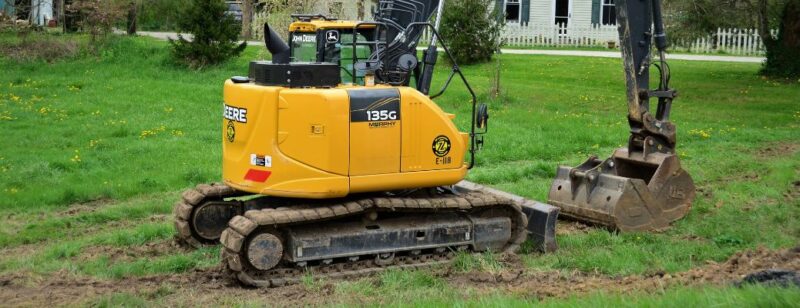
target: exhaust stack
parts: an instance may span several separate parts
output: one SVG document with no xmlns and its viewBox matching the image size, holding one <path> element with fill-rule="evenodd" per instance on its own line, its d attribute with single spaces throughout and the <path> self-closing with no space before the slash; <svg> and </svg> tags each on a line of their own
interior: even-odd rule
<svg viewBox="0 0 800 308">
<path fill-rule="evenodd" d="M 272 56 L 272 64 L 288 64 L 290 61 L 290 48 L 286 42 L 273 30 L 269 26 L 266 22 L 264 25 L 264 31 L 265 43 L 266 47 Z"/>
</svg>

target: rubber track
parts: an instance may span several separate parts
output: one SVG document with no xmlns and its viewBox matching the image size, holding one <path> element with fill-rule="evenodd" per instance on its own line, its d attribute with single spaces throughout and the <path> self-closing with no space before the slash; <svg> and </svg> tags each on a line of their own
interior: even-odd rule
<svg viewBox="0 0 800 308">
<path fill-rule="evenodd" d="M 237 191 L 227 185 L 220 183 L 212 183 L 210 184 L 199 184 L 194 188 L 186 190 L 181 194 L 181 200 L 175 203 L 174 211 L 175 219 L 174 224 L 176 231 L 176 240 L 181 244 L 185 244 L 197 248 L 214 245 L 217 243 L 205 243 L 195 237 L 191 229 L 190 220 L 192 214 L 195 208 L 210 200 L 220 200 L 226 197 L 237 195 Z"/>
<path fill-rule="evenodd" d="M 290 267 L 278 267 L 265 271 L 258 271 L 251 268 L 246 262 L 243 247 L 249 235 L 261 227 L 278 227 L 330 220 L 338 218 L 362 214 L 368 210 L 418 213 L 441 211 L 462 211 L 467 212 L 495 207 L 505 207 L 511 210 L 512 228 L 512 238 L 501 252 L 515 252 L 526 239 L 527 219 L 518 204 L 511 200 L 491 194 L 478 191 L 474 191 L 463 195 L 447 195 L 432 197 L 399 197 L 367 198 L 326 205 L 320 205 L 315 207 L 251 210 L 242 215 L 234 217 L 229 223 L 229 227 L 222 232 L 221 239 L 222 246 L 221 257 L 224 266 L 231 275 L 246 285 L 262 287 L 273 287 L 298 282 L 309 268 L 315 273 L 315 277 L 333 277 L 360 276 L 391 268 L 404 268 L 425 266 L 447 262 L 452 258 L 452 254 L 435 254 L 410 257 L 400 256 L 395 258 L 395 264 L 384 266 L 377 265 L 371 260 L 367 260 L 327 265 L 310 266 L 306 268 Z"/>
</svg>

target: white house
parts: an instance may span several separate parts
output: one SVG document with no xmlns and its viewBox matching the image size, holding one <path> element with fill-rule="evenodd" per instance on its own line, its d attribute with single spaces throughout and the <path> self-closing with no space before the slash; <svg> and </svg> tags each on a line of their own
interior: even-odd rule
<svg viewBox="0 0 800 308">
<path fill-rule="evenodd" d="M 495 0 L 495 7 L 499 9 L 508 24 L 519 24 L 523 25 L 532 24 L 563 24 L 571 26 L 610 25 L 616 25 L 614 0 Z M 324 13 L 333 13 L 341 18 L 354 19 L 360 16 L 370 18 L 370 11 L 376 6 L 378 1 L 372 0 L 343 0 L 341 1 L 319 1 L 317 6 L 327 6 Z"/>
<path fill-rule="evenodd" d="M 502 10 L 505 20 L 507 24 L 518 24 L 525 25 L 529 23 L 536 24 L 563 24 L 569 26 L 612 25 L 616 25 L 616 13 L 614 5 L 614 0 L 496 0 L 495 5 Z"/>
</svg>

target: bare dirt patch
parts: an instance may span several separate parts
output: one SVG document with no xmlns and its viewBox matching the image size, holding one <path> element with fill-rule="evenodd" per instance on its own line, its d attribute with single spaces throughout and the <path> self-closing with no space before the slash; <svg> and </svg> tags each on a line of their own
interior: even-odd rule
<svg viewBox="0 0 800 308">
<path fill-rule="evenodd" d="M 584 234 L 589 232 L 594 229 L 589 225 L 579 221 L 571 220 L 558 220 L 558 228 L 556 228 L 556 234 L 557 236 L 577 234 Z"/>
<path fill-rule="evenodd" d="M 156 257 L 181 252 L 187 251 L 187 249 L 177 244 L 171 239 L 161 241 L 151 242 L 138 246 L 126 246 L 124 247 L 108 245 L 98 245 L 85 247 L 78 256 L 78 260 L 92 260 L 102 256 L 107 256 L 111 262 L 129 262 L 139 258 Z"/>
<path fill-rule="evenodd" d="M 58 216 L 71 216 L 83 213 L 88 213 L 93 212 L 102 207 L 110 204 L 114 202 L 114 199 L 108 198 L 100 198 L 100 199 L 84 202 L 72 204 L 65 210 L 58 213 Z"/>
<path fill-rule="evenodd" d="M 763 148 L 757 151 L 757 155 L 759 158 L 766 159 L 784 156 L 791 155 L 800 149 L 800 144 L 793 142 L 779 142 L 775 143 L 772 143 Z"/>
<path fill-rule="evenodd" d="M 787 201 L 794 201 L 800 199 L 800 180 L 795 180 L 790 186 L 786 193 L 784 193 L 784 196 Z"/>
<path fill-rule="evenodd" d="M 335 292 L 336 279 L 310 288 L 302 284 L 270 289 L 254 289 L 244 288 L 227 278 L 219 267 L 192 271 L 187 273 L 111 280 L 100 280 L 78 276 L 65 271 L 56 272 L 47 277 L 39 277 L 23 272 L 0 276 L 0 298 L 5 306 L 30 306 L 86 304 L 100 296 L 122 292 L 132 294 L 168 305 L 196 306 L 233 304 L 245 298 L 274 306 L 316 305 L 333 302 L 351 302 L 355 300 L 379 300 Z M 503 293 L 525 298 L 561 298 L 600 291 L 615 293 L 627 293 L 655 291 L 678 285 L 731 285 L 751 273 L 771 269 L 800 271 L 800 247 L 778 251 L 761 248 L 736 254 L 723 263 L 710 263 L 688 271 L 672 274 L 660 272 L 646 275 L 614 276 L 578 272 L 540 271 L 525 269 L 519 258 L 503 258 L 507 270 L 496 272 L 456 272 L 450 266 L 432 271 L 435 275 L 448 281 L 453 290 L 473 289 L 479 294 Z M 372 283 L 379 284 L 379 278 L 373 276 Z M 166 244 L 156 242 L 155 247 Z"/>
</svg>

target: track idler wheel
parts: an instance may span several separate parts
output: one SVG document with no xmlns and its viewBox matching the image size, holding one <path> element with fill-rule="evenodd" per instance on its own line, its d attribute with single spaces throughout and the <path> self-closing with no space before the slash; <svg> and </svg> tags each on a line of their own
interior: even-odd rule
<svg viewBox="0 0 800 308">
<path fill-rule="evenodd" d="M 238 201 L 209 201 L 198 206 L 194 211 L 192 215 L 192 228 L 195 233 L 203 242 L 214 243 L 218 241 L 223 230 L 227 228 L 228 221 L 235 216 L 240 214 L 240 210 L 241 206 Z"/>
<path fill-rule="evenodd" d="M 695 188 L 691 176 L 681 167 L 677 154 L 656 152 L 645 155 L 638 153 L 629 154 L 627 147 L 616 150 L 611 158 L 602 161 L 594 157 L 575 168 L 560 166 L 549 193 L 548 203 L 560 207 L 562 215 L 582 221 L 606 226 L 623 231 L 645 231 L 663 229 L 687 214 L 695 195 Z"/>
<path fill-rule="evenodd" d="M 250 265 L 259 270 L 265 271 L 273 268 L 280 263 L 283 256 L 283 251 L 284 249 L 281 238 L 271 233 L 265 232 L 263 233 L 259 233 L 251 238 L 246 248 L 246 254 Z"/>
<path fill-rule="evenodd" d="M 177 202 L 174 209 L 176 237 L 179 242 L 197 248 L 207 245 L 214 245 L 218 243 L 221 233 L 227 226 L 229 220 L 242 212 L 243 207 L 240 201 L 223 201 L 227 198 L 243 194 L 230 187 L 219 183 L 201 184 L 182 193 L 181 200 Z"/>
</svg>

